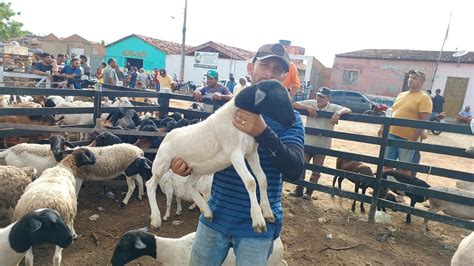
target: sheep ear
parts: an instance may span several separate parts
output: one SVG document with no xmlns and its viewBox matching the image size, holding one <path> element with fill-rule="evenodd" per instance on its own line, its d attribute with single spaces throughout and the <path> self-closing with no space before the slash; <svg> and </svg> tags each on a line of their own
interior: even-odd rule
<svg viewBox="0 0 474 266">
<path fill-rule="evenodd" d="M 35 232 L 39 230 L 42 226 L 42 223 L 39 221 L 35 219 L 31 219 L 29 223 L 30 225 L 30 230 L 31 232 Z"/>
<path fill-rule="evenodd" d="M 255 93 L 255 106 L 256 106 L 264 100 L 266 96 L 266 93 L 262 91 L 259 89 L 257 89 Z"/>
<path fill-rule="evenodd" d="M 143 242 L 138 236 L 137 239 L 135 241 L 135 248 L 140 249 L 145 249 L 147 247 L 145 243 L 143 243 Z"/>
</svg>

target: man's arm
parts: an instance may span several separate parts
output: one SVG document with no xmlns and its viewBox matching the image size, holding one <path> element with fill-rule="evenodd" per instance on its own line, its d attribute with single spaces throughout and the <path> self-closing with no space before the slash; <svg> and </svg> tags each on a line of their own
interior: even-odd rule
<svg viewBox="0 0 474 266">
<path fill-rule="evenodd" d="M 417 128 L 410 139 L 412 141 L 417 141 L 422 134 L 424 130 L 424 129 Z M 428 121 L 429 119 L 430 113 L 420 113 L 419 115 L 420 117 L 419 121 L 420 120 Z"/>
<path fill-rule="evenodd" d="M 255 138 L 259 145 L 269 157 L 269 159 L 273 166 L 279 170 L 283 175 L 285 177 L 291 180 L 295 181 L 301 176 L 304 171 L 304 148 L 299 145 L 291 143 L 286 144 L 280 140 L 276 134 L 268 126 L 260 135 Z"/>
<path fill-rule="evenodd" d="M 295 109 L 301 109 L 306 110 L 309 114 L 311 116 L 315 118 L 317 117 L 317 111 L 314 107 L 307 104 L 304 103 L 306 102 L 296 102 L 292 104 Z"/>
</svg>

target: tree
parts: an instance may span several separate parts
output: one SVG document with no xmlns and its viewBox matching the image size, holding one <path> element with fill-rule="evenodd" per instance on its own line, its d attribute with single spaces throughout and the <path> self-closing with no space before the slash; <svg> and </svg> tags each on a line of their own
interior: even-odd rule
<svg viewBox="0 0 474 266">
<path fill-rule="evenodd" d="M 14 12 L 11 8 L 11 3 L 0 2 L 0 40 L 6 40 L 11 38 L 23 36 L 26 33 L 21 29 L 23 25 L 22 23 L 10 19 L 16 15 L 20 15 L 20 12 Z"/>
<path fill-rule="evenodd" d="M 101 40 L 100 44 L 104 46 L 105 45 L 105 41 L 103 40 Z"/>
</svg>

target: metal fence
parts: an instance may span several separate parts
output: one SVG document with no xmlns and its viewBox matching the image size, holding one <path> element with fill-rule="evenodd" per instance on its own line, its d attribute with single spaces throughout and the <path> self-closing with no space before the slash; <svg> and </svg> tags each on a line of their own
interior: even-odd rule
<svg viewBox="0 0 474 266">
<path fill-rule="evenodd" d="M 463 148 L 389 139 L 388 134 L 391 125 L 430 129 L 468 135 L 472 134 L 470 127 L 462 125 L 437 123 L 351 114 L 342 116 L 340 120 L 345 120 L 364 123 L 384 125 L 382 138 L 372 136 L 310 128 L 305 128 L 307 134 L 323 136 L 339 139 L 377 145 L 379 145 L 379 153 L 377 157 L 331 149 L 325 149 L 306 145 L 304 150 L 312 153 L 344 158 L 377 165 L 376 178 L 318 165 L 306 164 L 306 169 L 332 175 L 344 175 L 371 185 L 374 191 L 372 196 L 363 195 L 301 180 L 294 182 L 310 189 L 361 201 L 371 204 L 369 215 L 369 222 L 374 220 L 376 206 L 385 207 L 458 227 L 474 230 L 474 222 L 438 214 L 431 213 L 423 210 L 388 201 L 379 197 L 380 189 L 384 187 L 440 199 L 470 206 L 474 206 L 474 199 L 411 185 L 381 179 L 384 166 L 407 169 L 438 176 L 474 182 L 474 172 L 466 172 L 427 165 L 415 164 L 384 159 L 386 147 L 391 146 L 472 159 L 472 155 L 467 154 Z M 11 124 L 0 124 L 0 138 L 13 136 L 30 135 L 35 132 L 67 132 L 90 133 L 96 130 L 102 131 L 96 121 L 102 113 L 109 113 L 115 107 L 103 107 L 101 103 L 101 97 L 129 97 L 158 98 L 158 106 L 139 102 L 132 102 L 137 106 L 125 108 L 132 108 L 139 112 L 159 111 L 161 118 L 171 112 L 179 112 L 187 116 L 198 118 L 206 118 L 209 113 L 171 107 L 170 103 L 171 99 L 193 102 L 193 97 L 176 94 L 160 93 L 107 85 L 103 85 L 94 90 L 46 89 L 24 88 L 0 88 L 0 94 L 25 95 L 43 95 L 84 96 L 93 98 L 95 107 L 69 108 L 0 108 L 0 116 L 13 115 L 42 115 L 65 114 L 80 114 L 89 113 L 93 115 L 93 124 L 88 125 L 58 126 L 42 126 Z M 132 130 L 106 130 L 118 135 L 149 136 L 164 136 L 166 133 L 143 132 Z M 224 101 L 212 101 L 204 98 L 205 103 L 213 105 L 216 110 Z M 324 112 L 318 112 L 319 117 L 329 118 L 332 114 Z M 144 152 L 156 153 L 156 149 L 149 149 Z M 300 110 L 301 114 L 308 115 L 306 111 Z M 84 144 L 84 141 L 76 144 Z"/>
</svg>

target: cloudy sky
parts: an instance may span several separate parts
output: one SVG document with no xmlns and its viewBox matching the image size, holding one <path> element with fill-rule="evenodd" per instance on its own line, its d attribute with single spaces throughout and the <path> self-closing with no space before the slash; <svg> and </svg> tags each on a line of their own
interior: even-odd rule
<svg viewBox="0 0 474 266">
<path fill-rule="evenodd" d="M 276 42 L 280 39 L 291 40 L 293 45 L 305 47 L 307 55 L 313 55 L 329 68 L 333 65 L 334 54 L 364 49 L 395 49 L 440 50 L 451 12 L 453 14 L 448 38 L 444 50 L 474 50 L 473 16 L 474 0 L 413 1 L 361 0 L 356 1 L 344 0 L 311 1 L 297 0 L 288 1 L 278 0 L 188 0 L 187 32 L 186 43 L 192 45 L 198 45 L 210 40 L 254 51 L 262 44 Z M 93 41 L 109 43 L 130 34 L 135 33 L 166 40 L 181 42 L 181 34 L 184 6 L 184 0 L 142 0 L 134 1 L 114 0 L 89 0 L 75 1 L 53 0 L 6 0 L 11 2 L 14 10 L 22 13 L 15 19 L 24 23 L 24 29 L 37 34 L 45 34 L 53 33 L 59 37 L 66 37 L 75 33 Z"/>
</svg>

